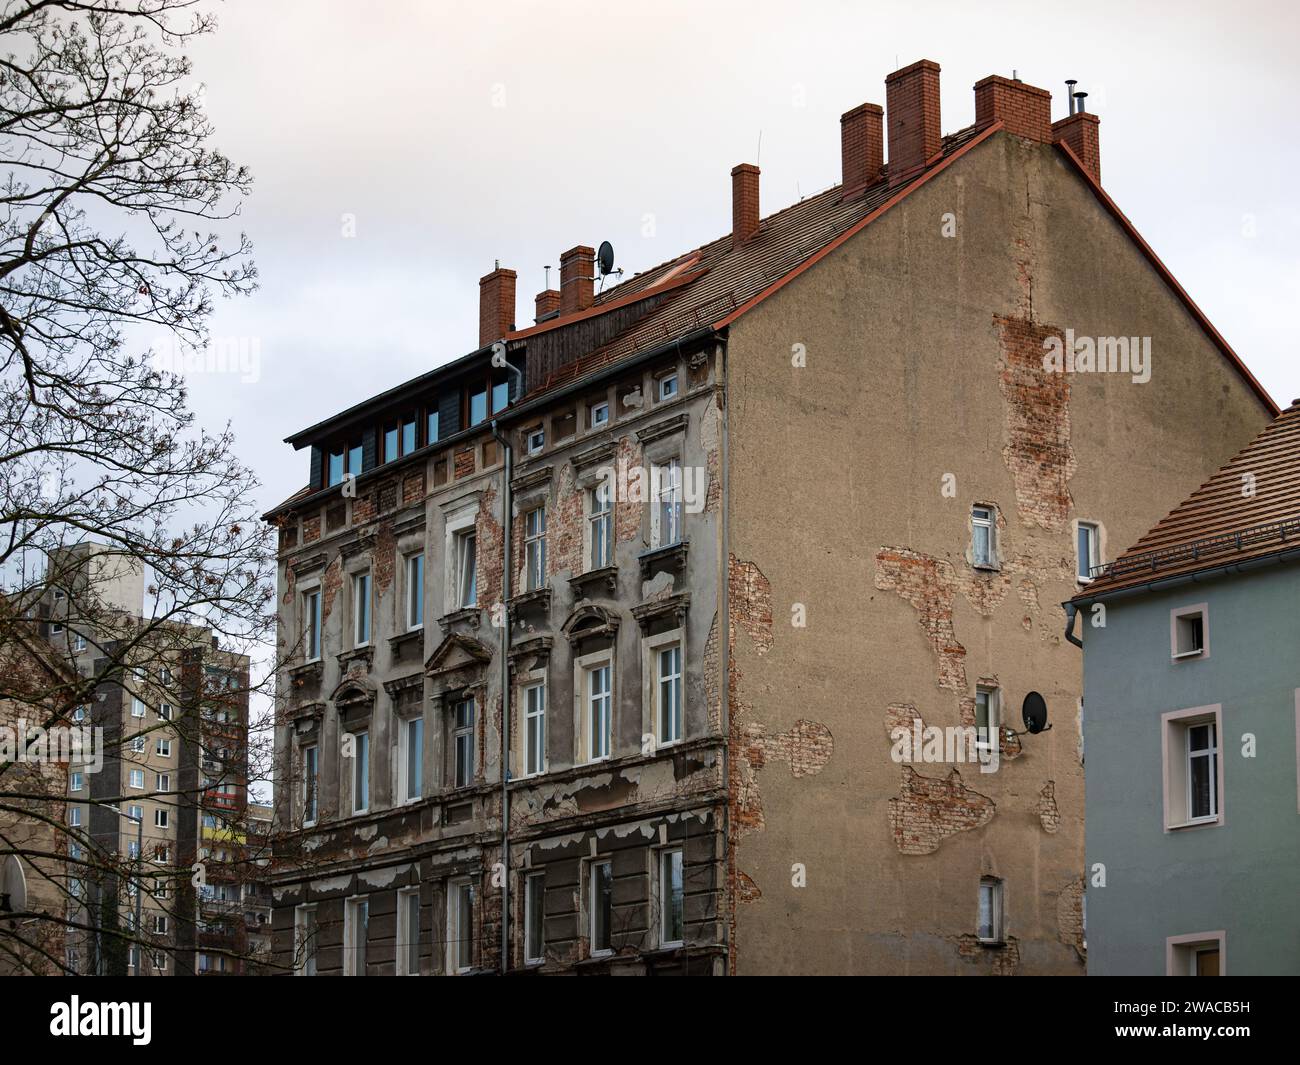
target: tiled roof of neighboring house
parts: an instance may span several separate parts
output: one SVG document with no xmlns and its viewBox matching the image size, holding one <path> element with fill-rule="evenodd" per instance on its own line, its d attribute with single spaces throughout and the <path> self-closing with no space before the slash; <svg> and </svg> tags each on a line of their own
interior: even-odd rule
<svg viewBox="0 0 1300 1065">
<path fill-rule="evenodd" d="M 1094 599 L 1117 591 L 1300 549 L 1300 399 L 1271 422 L 1257 437 L 1128 550 L 1104 567 L 1100 575 L 1075 597 L 1076 601 Z"/>
<path fill-rule="evenodd" d="M 887 165 L 884 176 L 862 194 L 844 201 L 839 184 L 762 219 L 757 235 L 736 247 L 731 232 L 699 249 L 643 272 L 603 293 L 592 309 L 599 311 L 604 304 L 627 299 L 632 293 L 645 291 L 679 275 L 699 275 L 651 313 L 609 343 L 551 372 L 536 391 L 541 392 L 580 378 L 620 358 L 654 347 L 705 326 L 724 324 L 771 289 L 791 277 L 840 240 L 855 232 L 887 207 L 948 165 L 954 158 L 999 128 L 1000 123 L 969 127 L 944 138 L 941 153 L 929 167 L 895 188 L 889 188 Z"/>
</svg>

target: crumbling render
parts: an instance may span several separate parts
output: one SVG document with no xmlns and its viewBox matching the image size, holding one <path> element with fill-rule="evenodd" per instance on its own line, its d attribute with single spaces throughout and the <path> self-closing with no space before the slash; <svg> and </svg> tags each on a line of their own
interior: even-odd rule
<svg viewBox="0 0 1300 1065">
<path fill-rule="evenodd" d="M 1048 780 L 1040 791 L 1038 805 L 1038 814 L 1043 830 L 1050 834 L 1056 833 L 1060 823 L 1060 816 L 1054 792 L 1054 781 Z"/>
<path fill-rule="evenodd" d="M 1001 976 L 1014 976 L 1021 960 L 1018 940 L 1014 937 L 1008 937 L 1005 943 L 991 948 L 980 941 L 977 935 L 970 933 L 957 937 L 958 954 L 968 962 L 988 968 L 990 975 Z"/>
<path fill-rule="evenodd" d="M 1014 481 L 1018 515 L 1025 524 L 1056 532 L 1066 528 L 1073 503 L 1068 483 L 1077 466 L 1071 443 L 1071 427 L 1069 407 L 1070 374 L 1050 371 L 1043 366 L 1044 340 L 1062 335 L 1060 328 L 1038 324 L 1026 318 L 993 317 L 1000 333 L 999 383 L 1005 407 L 1006 442 L 1001 452 Z"/>
<path fill-rule="evenodd" d="M 904 854 L 918 855 L 932 853 L 938 849 L 943 840 L 959 832 L 981 827 L 991 821 L 997 807 L 993 800 L 965 786 L 957 768 L 951 769 L 946 779 L 923 777 L 909 766 L 902 766 L 901 796 L 889 799 L 889 820 L 899 851 Z"/>
<path fill-rule="evenodd" d="M 1087 951 L 1083 915 L 1083 899 L 1085 884 L 1082 876 L 1065 885 L 1059 892 L 1057 902 L 1057 915 L 1058 935 L 1061 941 L 1074 949 L 1080 961 L 1086 964 Z"/>
</svg>

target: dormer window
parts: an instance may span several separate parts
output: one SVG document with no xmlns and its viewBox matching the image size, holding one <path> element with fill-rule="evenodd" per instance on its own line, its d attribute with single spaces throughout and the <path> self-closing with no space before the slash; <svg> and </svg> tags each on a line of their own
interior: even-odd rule
<svg viewBox="0 0 1300 1065">
<path fill-rule="evenodd" d="M 594 430 L 604 427 L 609 421 L 609 406 L 607 402 L 602 402 L 591 405 L 589 413 L 589 427 Z"/>
</svg>

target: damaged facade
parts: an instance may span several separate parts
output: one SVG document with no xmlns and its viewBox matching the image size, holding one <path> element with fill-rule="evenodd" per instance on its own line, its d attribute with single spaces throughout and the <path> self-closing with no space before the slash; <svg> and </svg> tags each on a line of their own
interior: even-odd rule
<svg viewBox="0 0 1300 1065">
<path fill-rule="evenodd" d="M 1083 778 L 1078 738 L 1079 662 L 1063 645 L 1064 601 L 1077 589 L 1079 544 L 1127 543 L 1262 425 L 1274 406 L 1101 190 L 1096 116 L 1050 120 L 1050 95 L 1018 81 L 989 77 L 976 86 L 976 124 L 945 138 L 938 127 L 939 67 L 922 60 L 886 80 L 888 111 L 867 103 L 842 118 L 843 184 L 762 219 L 756 166 L 734 169 L 732 233 L 596 295 L 592 249 L 578 246 L 561 258 L 561 289 L 538 294 L 534 326 L 515 326 L 515 274 L 499 268 L 482 279 L 479 350 L 290 437 L 311 455 L 309 485 L 267 516 L 280 527 L 280 614 L 274 946 L 277 965 L 308 973 L 610 972 L 1082 973 Z M 1146 385 L 1117 374 L 1051 374 L 1042 363 L 1043 341 L 1077 335 L 1154 337 L 1154 373 Z M 998 764 L 900 764 L 891 757 L 890 727 L 909 722 L 975 730 Z M 1046 697 L 1052 729 L 1023 735 L 1018 706 L 1030 690 Z"/>
</svg>

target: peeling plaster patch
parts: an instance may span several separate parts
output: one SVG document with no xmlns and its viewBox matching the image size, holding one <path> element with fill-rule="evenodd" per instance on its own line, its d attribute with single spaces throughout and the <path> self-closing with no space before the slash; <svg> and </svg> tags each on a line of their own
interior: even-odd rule
<svg viewBox="0 0 1300 1065">
<path fill-rule="evenodd" d="M 616 543 L 632 542 L 642 537 L 642 520 L 643 504 L 636 493 L 626 493 L 634 498 L 624 499 L 615 498 L 614 507 L 615 539 Z M 642 467 L 643 455 L 641 445 L 633 443 L 629 437 L 619 438 L 615 470 L 631 471 Z"/>
<path fill-rule="evenodd" d="M 720 686 L 718 682 L 719 654 L 718 643 L 718 615 L 715 610 L 706 640 L 703 653 L 704 681 L 707 714 L 711 730 L 717 732 L 721 727 L 721 709 Z"/>
<path fill-rule="evenodd" d="M 1026 577 L 1021 579 L 1018 586 L 1018 595 L 1027 608 L 1035 612 L 1040 611 L 1040 606 L 1038 588 L 1034 581 Z"/>
<path fill-rule="evenodd" d="M 371 824 L 359 827 L 355 831 L 355 838 L 362 841 L 369 841 L 374 839 L 379 831 L 376 825 Z"/>
<path fill-rule="evenodd" d="M 344 875 L 310 882 L 310 890 L 314 893 L 328 894 L 349 890 L 352 884 L 352 877 Z"/>
<path fill-rule="evenodd" d="M 762 896 L 762 892 L 752 878 L 744 872 L 736 872 L 736 892 L 739 903 L 750 903 L 758 901 Z"/>
<path fill-rule="evenodd" d="M 754 563 L 742 562 L 731 556 L 730 562 L 729 589 L 733 618 L 737 619 L 752 641 L 758 655 L 765 655 L 772 645 L 773 635 L 773 619 L 770 583 Z M 731 639 L 734 648 L 734 633 Z"/>
<path fill-rule="evenodd" d="M 398 877 L 399 867 L 391 866 L 385 869 L 369 870 L 359 873 L 358 880 L 359 884 L 377 889 L 382 889 L 391 886 Z"/>
<path fill-rule="evenodd" d="M 882 547 L 876 556 L 875 585 L 878 589 L 895 592 L 917 610 L 919 623 L 938 658 L 939 686 L 963 695 L 966 691 L 965 648 L 957 640 L 953 625 L 953 603 L 956 587 L 955 571 L 949 562 L 899 547 Z"/>
<path fill-rule="evenodd" d="M 649 580 L 642 582 L 642 601 L 652 601 L 672 595 L 675 587 L 675 575 L 669 571 L 661 571 Z"/>
<path fill-rule="evenodd" d="M 391 520 L 385 520 L 380 524 L 376 537 L 372 560 L 376 593 L 381 600 L 392 586 L 396 564 L 396 543 Z"/>
<path fill-rule="evenodd" d="M 943 840 L 959 832 L 981 827 L 992 819 L 997 806 L 991 799 L 965 786 L 957 769 L 953 768 L 946 779 L 924 777 L 908 766 L 903 766 L 901 796 L 889 799 L 889 819 L 899 851 L 904 854 L 920 855 L 932 853 L 938 849 Z"/>
<path fill-rule="evenodd" d="M 503 535 L 501 525 L 494 513 L 496 489 L 493 484 L 485 489 L 480 497 L 475 527 L 478 579 L 478 602 L 489 608 L 500 600 L 503 566 Z"/>
<path fill-rule="evenodd" d="M 999 383 L 1005 407 L 1006 443 L 1002 450 L 1003 459 L 1014 480 L 1018 514 L 1025 524 L 1059 532 L 1066 527 L 1073 502 L 1068 484 L 1077 466 L 1071 443 L 1071 427 L 1069 407 L 1070 374 L 1050 372 L 1043 367 L 1044 340 L 1062 335 L 1060 328 L 1038 324 L 1028 319 L 993 316 L 1000 334 Z"/>
<path fill-rule="evenodd" d="M 800 719 L 788 730 L 770 737 L 761 723 L 751 723 L 745 728 L 754 768 L 762 768 L 770 758 L 787 763 L 793 776 L 797 778 L 819 774 L 833 754 L 834 742 L 830 730 L 822 723 Z"/>
<path fill-rule="evenodd" d="M 1060 816 L 1054 792 L 1054 781 L 1048 780 L 1040 791 L 1038 805 L 1038 814 L 1043 830 L 1050 834 L 1056 833 L 1060 823 Z"/>
<path fill-rule="evenodd" d="M 719 441 L 719 429 L 720 415 L 715 392 L 701 413 L 699 432 L 699 442 L 706 455 L 706 470 L 708 481 L 704 509 L 704 513 L 716 513 L 721 499 L 721 479 L 719 475 L 720 454 Z"/>
<path fill-rule="evenodd" d="M 1087 955 L 1083 922 L 1083 909 L 1084 879 L 1080 877 L 1068 883 L 1060 890 L 1057 900 L 1057 914 L 1058 936 L 1063 943 L 1073 947 L 1080 961 L 1086 963 Z"/>
<path fill-rule="evenodd" d="M 336 598 L 342 584 L 342 560 L 341 556 L 336 555 L 325 570 L 322 579 L 322 620 L 329 618 Z"/>
<path fill-rule="evenodd" d="M 991 976 L 1009 976 L 1014 975 L 1021 961 L 1018 940 L 1014 937 L 1008 937 L 1006 943 L 1000 946 L 991 946 L 981 943 L 977 935 L 970 933 L 957 937 L 957 949 L 960 956 L 968 962 L 989 968 Z"/>
</svg>

